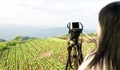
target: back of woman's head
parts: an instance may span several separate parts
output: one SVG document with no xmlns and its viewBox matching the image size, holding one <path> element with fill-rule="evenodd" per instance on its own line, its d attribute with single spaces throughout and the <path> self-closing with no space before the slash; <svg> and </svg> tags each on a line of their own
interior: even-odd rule
<svg viewBox="0 0 120 70">
<path fill-rule="evenodd" d="M 109 69 L 110 67 L 110 62 L 112 65 L 113 70 L 120 70 L 120 63 L 119 65 L 120 61 L 120 1 L 116 2 L 113 2 L 107 5 L 103 8 L 102 9 L 99 14 L 99 21 L 101 29 L 101 31 L 99 41 L 99 47 L 97 51 L 95 56 L 90 64 L 90 66 L 96 65 L 96 64 L 101 62 L 99 61 L 103 61 L 103 59 L 107 60 L 107 63 L 106 63 Z"/>
<path fill-rule="evenodd" d="M 116 2 L 114 2 L 109 4 L 103 8 L 102 9 L 99 14 L 99 20 L 102 31 L 103 31 L 109 30 L 109 32 L 116 29 L 119 29 L 120 25 L 120 1 Z M 106 33 L 105 31 L 104 35 Z M 113 29 L 113 27 L 114 27 L 114 28 Z"/>
</svg>

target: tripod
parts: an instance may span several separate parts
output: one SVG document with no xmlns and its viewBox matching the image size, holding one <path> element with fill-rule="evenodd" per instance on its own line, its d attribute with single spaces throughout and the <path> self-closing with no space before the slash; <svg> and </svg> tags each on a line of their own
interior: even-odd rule
<svg viewBox="0 0 120 70">
<path fill-rule="evenodd" d="M 68 44 L 68 49 L 67 47 L 68 52 L 66 65 L 65 70 L 69 70 L 74 69 L 72 70 L 77 70 L 79 65 L 82 63 L 83 59 L 82 50 L 81 52 L 82 45 L 82 41 L 81 39 L 79 43 L 79 37 L 81 32 L 82 34 L 82 29 L 74 28 L 76 29 L 69 30 Z"/>
</svg>

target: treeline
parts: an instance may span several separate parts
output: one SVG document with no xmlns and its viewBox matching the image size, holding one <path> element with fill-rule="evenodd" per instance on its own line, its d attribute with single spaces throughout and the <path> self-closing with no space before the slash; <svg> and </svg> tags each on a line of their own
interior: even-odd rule
<svg viewBox="0 0 120 70">
<path fill-rule="evenodd" d="M 5 39 L 0 39 L 0 51 L 3 51 L 9 48 L 9 46 L 15 46 L 17 44 L 23 43 L 28 40 L 31 39 L 37 39 L 35 37 L 23 36 L 16 36 L 15 38 L 9 41 L 3 40 Z"/>
<path fill-rule="evenodd" d="M 91 37 L 97 37 L 98 36 L 97 33 L 91 32 L 92 33 L 87 33 L 87 35 L 89 35 Z M 67 39 L 68 38 L 68 34 L 65 35 L 57 37 L 58 38 L 63 39 Z M 85 35 L 81 33 L 81 34 L 79 35 L 84 37 Z"/>
</svg>

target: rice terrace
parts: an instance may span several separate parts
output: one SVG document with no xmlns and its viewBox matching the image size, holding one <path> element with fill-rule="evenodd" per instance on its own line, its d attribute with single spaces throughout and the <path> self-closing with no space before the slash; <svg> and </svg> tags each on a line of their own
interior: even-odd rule
<svg viewBox="0 0 120 70">
<path fill-rule="evenodd" d="M 0 70 L 64 70 L 65 68 L 66 61 L 67 57 L 67 38 L 65 37 L 61 37 L 45 38 L 41 38 L 29 39 L 22 42 L 18 39 L 20 38 L 19 37 L 15 38 L 14 42 L 11 41 L 7 42 L 0 42 Z M 84 41 L 82 47 L 83 56 L 84 56 L 91 51 L 93 51 L 93 50 L 96 46 L 96 44 L 92 42 L 89 42 L 87 39 L 87 37 L 83 36 Z"/>
</svg>

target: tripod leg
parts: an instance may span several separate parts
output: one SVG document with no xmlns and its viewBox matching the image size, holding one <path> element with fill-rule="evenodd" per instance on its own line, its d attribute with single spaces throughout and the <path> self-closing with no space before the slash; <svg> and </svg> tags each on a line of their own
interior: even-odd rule
<svg viewBox="0 0 120 70">
<path fill-rule="evenodd" d="M 80 62 L 81 60 L 80 64 L 81 64 L 83 60 L 82 49 L 82 42 L 81 40 L 80 49 L 80 60 L 81 58 Z"/>
<path fill-rule="evenodd" d="M 73 60 L 74 62 L 74 70 L 77 70 L 78 68 L 78 59 L 77 56 L 78 58 L 77 52 L 78 54 L 77 47 L 76 45 L 74 48 Z"/>
<path fill-rule="evenodd" d="M 78 46 L 78 59 L 79 65 L 77 66 L 81 65 L 81 64 L 83 60 L 82 49 L 81 50 L 82 46 L 82 40 L 81 42 Z"/>
<path fill-rule="evenodd" d="M 65 70 L 67 70 L 67 69 L 69 65 L 71 69 L 72 68 L 71 61 L 71 56 L 72 46 L 69 45 L 67 49 L 68 49 L 68 54 L 67 61 L 66 65 Z"/>
</svg>

